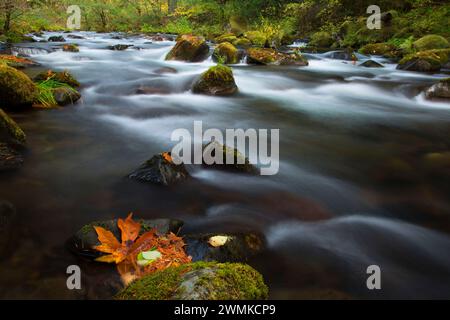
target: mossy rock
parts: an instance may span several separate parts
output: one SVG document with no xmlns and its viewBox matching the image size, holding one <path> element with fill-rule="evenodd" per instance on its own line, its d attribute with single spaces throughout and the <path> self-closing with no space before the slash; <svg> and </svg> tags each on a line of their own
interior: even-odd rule
<svg viewBox="0 0 450 320">
<path fill-rule="evenodd" d="M 245 38 L 237 38 L 233 43 L 234 46 L 241 48 L 248 48 L 252 46 L 252 42 L 249 39 Z"/>
<path fill-rule="evenodd" d="M 265 34 L 259 31 L 249 31 L 244 34 L 247 39 L 254 45 L 256 46 L 263 47 L 265 46 L 268 40 Z"/>
<path fill-rule="evenodd" d="M 359 51 L 360 53 L 368 55 L 378 55 L 383 56 L 397 49 L 396 46 L 388 43 L 375 43 L 373 44 L 368 44 L 362 47 Z"/>
<path fill-rule="evenodd" d="M 232 44 L 228 42 L 223 42 L 218 45 L 215 49 L 213 55 L 213 59 L 216 63 L 218 61 L 225 64 L 237 64 L 240 60 L 241 55 L 239 54 L 239 50 Z"/>
<path fill-rule="evenodd" d="M 73 44 L 68 44 L 63 46 L 63 51 L 68 52 L 75 52 L 73 53 L 79 52 L 79 47 L 77 45 Z"/>
<path fill-rule="evenodd" d="M 64 83 L 74 88 L 78 87 L 81 85 L 69 71 L 56 72 L 52 70 L 47 70 L 49 71 L 42 72 L 35 76 L 33 80 L 37 82 L 44 81 L 49 80 L 47 79 L 52 79 L 61 83 Z"/>
<path fill-rule="evenodd" d="M 190 178 L 190 176 L 186 169 L 184 164 L 175 164 L 169 153 L 162 153 L 154 156 L 143 164 L 135 171 L 128 175 L 128 178 L 141 182 L 164 186 L 169 186 L 184 182 Z"/>
<path fill-rule="evenodd" d="M 431 100 L 435 99 L 439 99 L 450 100 L 450 78 L 447 78 L 442 80 L 435 84 L 426 91 L 425 94 L 426 98 Z"/>
<path fill-rule="evenodd" d="M 322 31 L 314 33 L 311 37 L 310 44 L 311 46 L 315 46 L 321 48 L 330 48 L 334 42 L 334 40 L 331 34 L 327 32 L 323 31 Z"/>
<path fill-rule="evenodd" d="M 211 157 L 221 159 L 222 164 L 217 163 L 211 164 L 203 163 L 203 167 L 236 172 L 251 174 L 257 174 L 258 172 L 257 168 L 252 164 L 250 162 L 248 158 L 247 158 L 236 149 L 222 144 L 217 141 L 213 141 L 203 146 L 203 155 L 211 155 Z M 227 164 L 227 158 L 233 158 L 234 164 Z"/>
<path fill-rule="evenodd" d="M 39 64 L 29 59 L 24 58 L 11 55 L 0 55 L 0 65 L 5 64 L 11 67 L 18 69 L 22 69 L 28 67 L 34 66 L 38 66 Z"/>
<path fill-rule="evenodd" d="M 273 49 L 265 48 L 251 48 L 247 50 L 247 64 L 266 65 L 285 65 L 306 66 L 309 64 L 306 58 L 302 55 L 298 53 L 285 53 L 279 52 Z"/>
<path fill-rule="evenodd" d="M 170 51 L 166 57 L 166 60 L 174 60 L 192 62 L 199 62 L 203 61 L 208 57 L 209 53 L 209 47 L 204 38 L 196 36 L 188 35 L 181 35 L 177 40 L 177 42 L 173 49 Z"/>
<path fill-rule="evenodd" d="M 203 94 L 217 96 L 228 96 L 233 95 L 238 92 L 238 88 L 235 82 L 233 74 L 232 69 L 224 65 L 219 64 L 219 65 L 210 68 L 200 76 L 200 77 L 194 84 L 192 89 L 193 93 L 199 94 Z"/>
<path fill-rule="evenodd" d="M 76 90 L 72 88 L 60 87 L 62 88 L 59 88 L 53 89 L 53 95 L 56 102 L 59 106 L 65 106 L 70 104 L 74 104 L 76 102 L 81 98 L 81 94 Z"/>
<path fill-rule="evenodd" d="M 96 221 L 83 226 L 67 243 L 69 250 L 78 255 L 87 258 L 95 259 L 103 254 L 92 248 L 99 245 L 98 237 L 96 232 L 94 226 L 102 227 L 112 232 L 117 239 L 121 240 L 121 233 L 117 225 L 117 219 L 114 220 Z M 140 235 L 153 229 L 157 229 L 158 233 L 162 235 L 168 234 L 169 232 L 178 233 L 183 225 L 183 222 L 179 220 L 165 219 L 159 219 L 145 220 L 139 219 L 137 220 L 141 225 Z"/>
<path fill-rule="evenodd" d="M 401 60 L 400 61 L 397 67 L 397 69 L 401 70 L 423 72 L 437 72 L 441 70 L 442 65 L 448 61 L 448 55 L 447 48 L 443 50 L 432 50 L 424 51 L 413 54 L 408 55 Z"/>
<path fill-rule="evenodd" d="M 0 107 L 10 109 L 26 106 L 30 106 L 37 100 L 39 93 L 37 87 L 26 74 L 11 67 L 4 65 L 0 65 Z"/>
<path fill-rule="evenodd" d="M 22 146 L 26 146 L 26 136 L 22 129 L 17 125 L 15 121 L 8 116 L 1 108 L 0 111 L 0 141 L 15 145 Z"/>
<path fill-rule="evenodd" d="M 448 41 L 443 37 L 439 35 L 426 35 L 413 43 L 413 46 L 416 50 L 421 51 L 435 49 L 445 49 L 450 47 L 450 45 Z"/>
<path fill-rule="evenodd" d="M 232 43 L 238 39 L 236 35 L 231 33 L 227 34 L 225 34 L 220 36 L 215 39 L 216 42 L 220 44 L 221 43 L 226 43 L 224 42 Z"/>
<path fill-rule="evenodd" d="M 231 263 L 214 263 L 196 262 L 198 263 L 189 264 L 171 268 L 151 274 L 133 282 L 126 288 L 116 295 L 115 299 L 122 300 L 264 300 L 268 298 L 268 289 L 261 274 L 248 265 Z"/>
</svg>

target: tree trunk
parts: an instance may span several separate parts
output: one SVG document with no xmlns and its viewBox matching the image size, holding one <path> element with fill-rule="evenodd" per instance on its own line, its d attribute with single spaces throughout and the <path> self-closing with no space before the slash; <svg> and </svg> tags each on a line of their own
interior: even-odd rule
<svg viewBox="0 0 450 320">
<path fill-rule="evenodd" d="M 168 0 L 168 6 L 169 10 L 168 8 L 170 14 L 174 13 L 177 7 L 177 0 Z"/>
<path fill-rule="evenodd" d="M 9 11 L 7 11 L 5 17 L 4 25 L 3 28 L 3 32 L 6 33 L 10 31 L 11 23 L 11 12 Z"/>
</svg>

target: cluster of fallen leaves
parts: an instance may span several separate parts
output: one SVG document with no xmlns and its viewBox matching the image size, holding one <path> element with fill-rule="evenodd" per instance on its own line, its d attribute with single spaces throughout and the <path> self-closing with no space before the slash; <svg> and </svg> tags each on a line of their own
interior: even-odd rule
<svg viewBox="0 0 450 320">
<path fill-rule="evenodd" d="M 11 62 L 27 64 L 33 64 L 33 61 L 32 61 L 28 59 L 15 56 L 11 55 L 0 55 L 0 60 Z"/>
<path fill-rule="evenodd" d="M 121 232 L 121 243 L 110 231 L 98 226 L 94 227 L 101 244 L 93 248 L 107 254 L 98 258 L 97 261 L 117 264 L 117 268 L 125 284 L 127 284 L 136 279 L 148 274 L 165 269 L 172 266 L 177 266 L 191 262 L 191 257 L 187 255 L 184 249 L 185 244 L 182 238 L 172 233 L 165 235 L 159 236 L 156 229 L 151 230 L 139 236 L 141 228 L 141 224 L 132 219 L 132 213 L 124 220 L 118 218 L 118 227 Z M 159 252 L 157 259 L 150 261 L 146 264 L 138 263 L 138 256 L 142 256 L 142 253 L 148 253 L 149 251 Z"/>
</svg>

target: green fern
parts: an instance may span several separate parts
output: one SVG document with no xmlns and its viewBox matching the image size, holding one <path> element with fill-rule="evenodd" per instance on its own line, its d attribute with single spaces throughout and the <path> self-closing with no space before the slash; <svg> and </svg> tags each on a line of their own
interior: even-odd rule
<svg viewBox="0 0 450 320">
<path fill-rule="evenodd" d="M 38 82 L 37 85 L 39 92 L 38 102 L 45 108 L 49 108 L 54 107 L 58 105 L 57 101 L 56 101 L 53 93 L 54 89 L 65 88 L 71 91 L 76 92 L 76 90 L 67 84 L 54 80 L 52 77 L 46 80 Z"/>
</svg>

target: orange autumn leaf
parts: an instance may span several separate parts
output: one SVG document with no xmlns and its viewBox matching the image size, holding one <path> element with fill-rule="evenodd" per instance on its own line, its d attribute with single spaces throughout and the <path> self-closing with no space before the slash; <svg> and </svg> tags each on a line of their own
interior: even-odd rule
<svg viewBox="0 0 450 320">
<path fill-rule="evenodd" d="M 167 162 L 172 163 L 173 161 L 172 156 L 169 154 L 171 153 L 165 152 L 161 154 L 163 155 L 162 156 Z"/>
<path fill-rule="evenodd" d="M 129 241 L 134 242 L 139 235 L 140 230 L 141 226 L 139 223 L 132 220 L 132 212 L 126 219 L 126 220 L 119 219 L 118 222 L 118 226 L 121 231 L 121 234 L 122 244 L 127 244 Z"/>
</svg>

